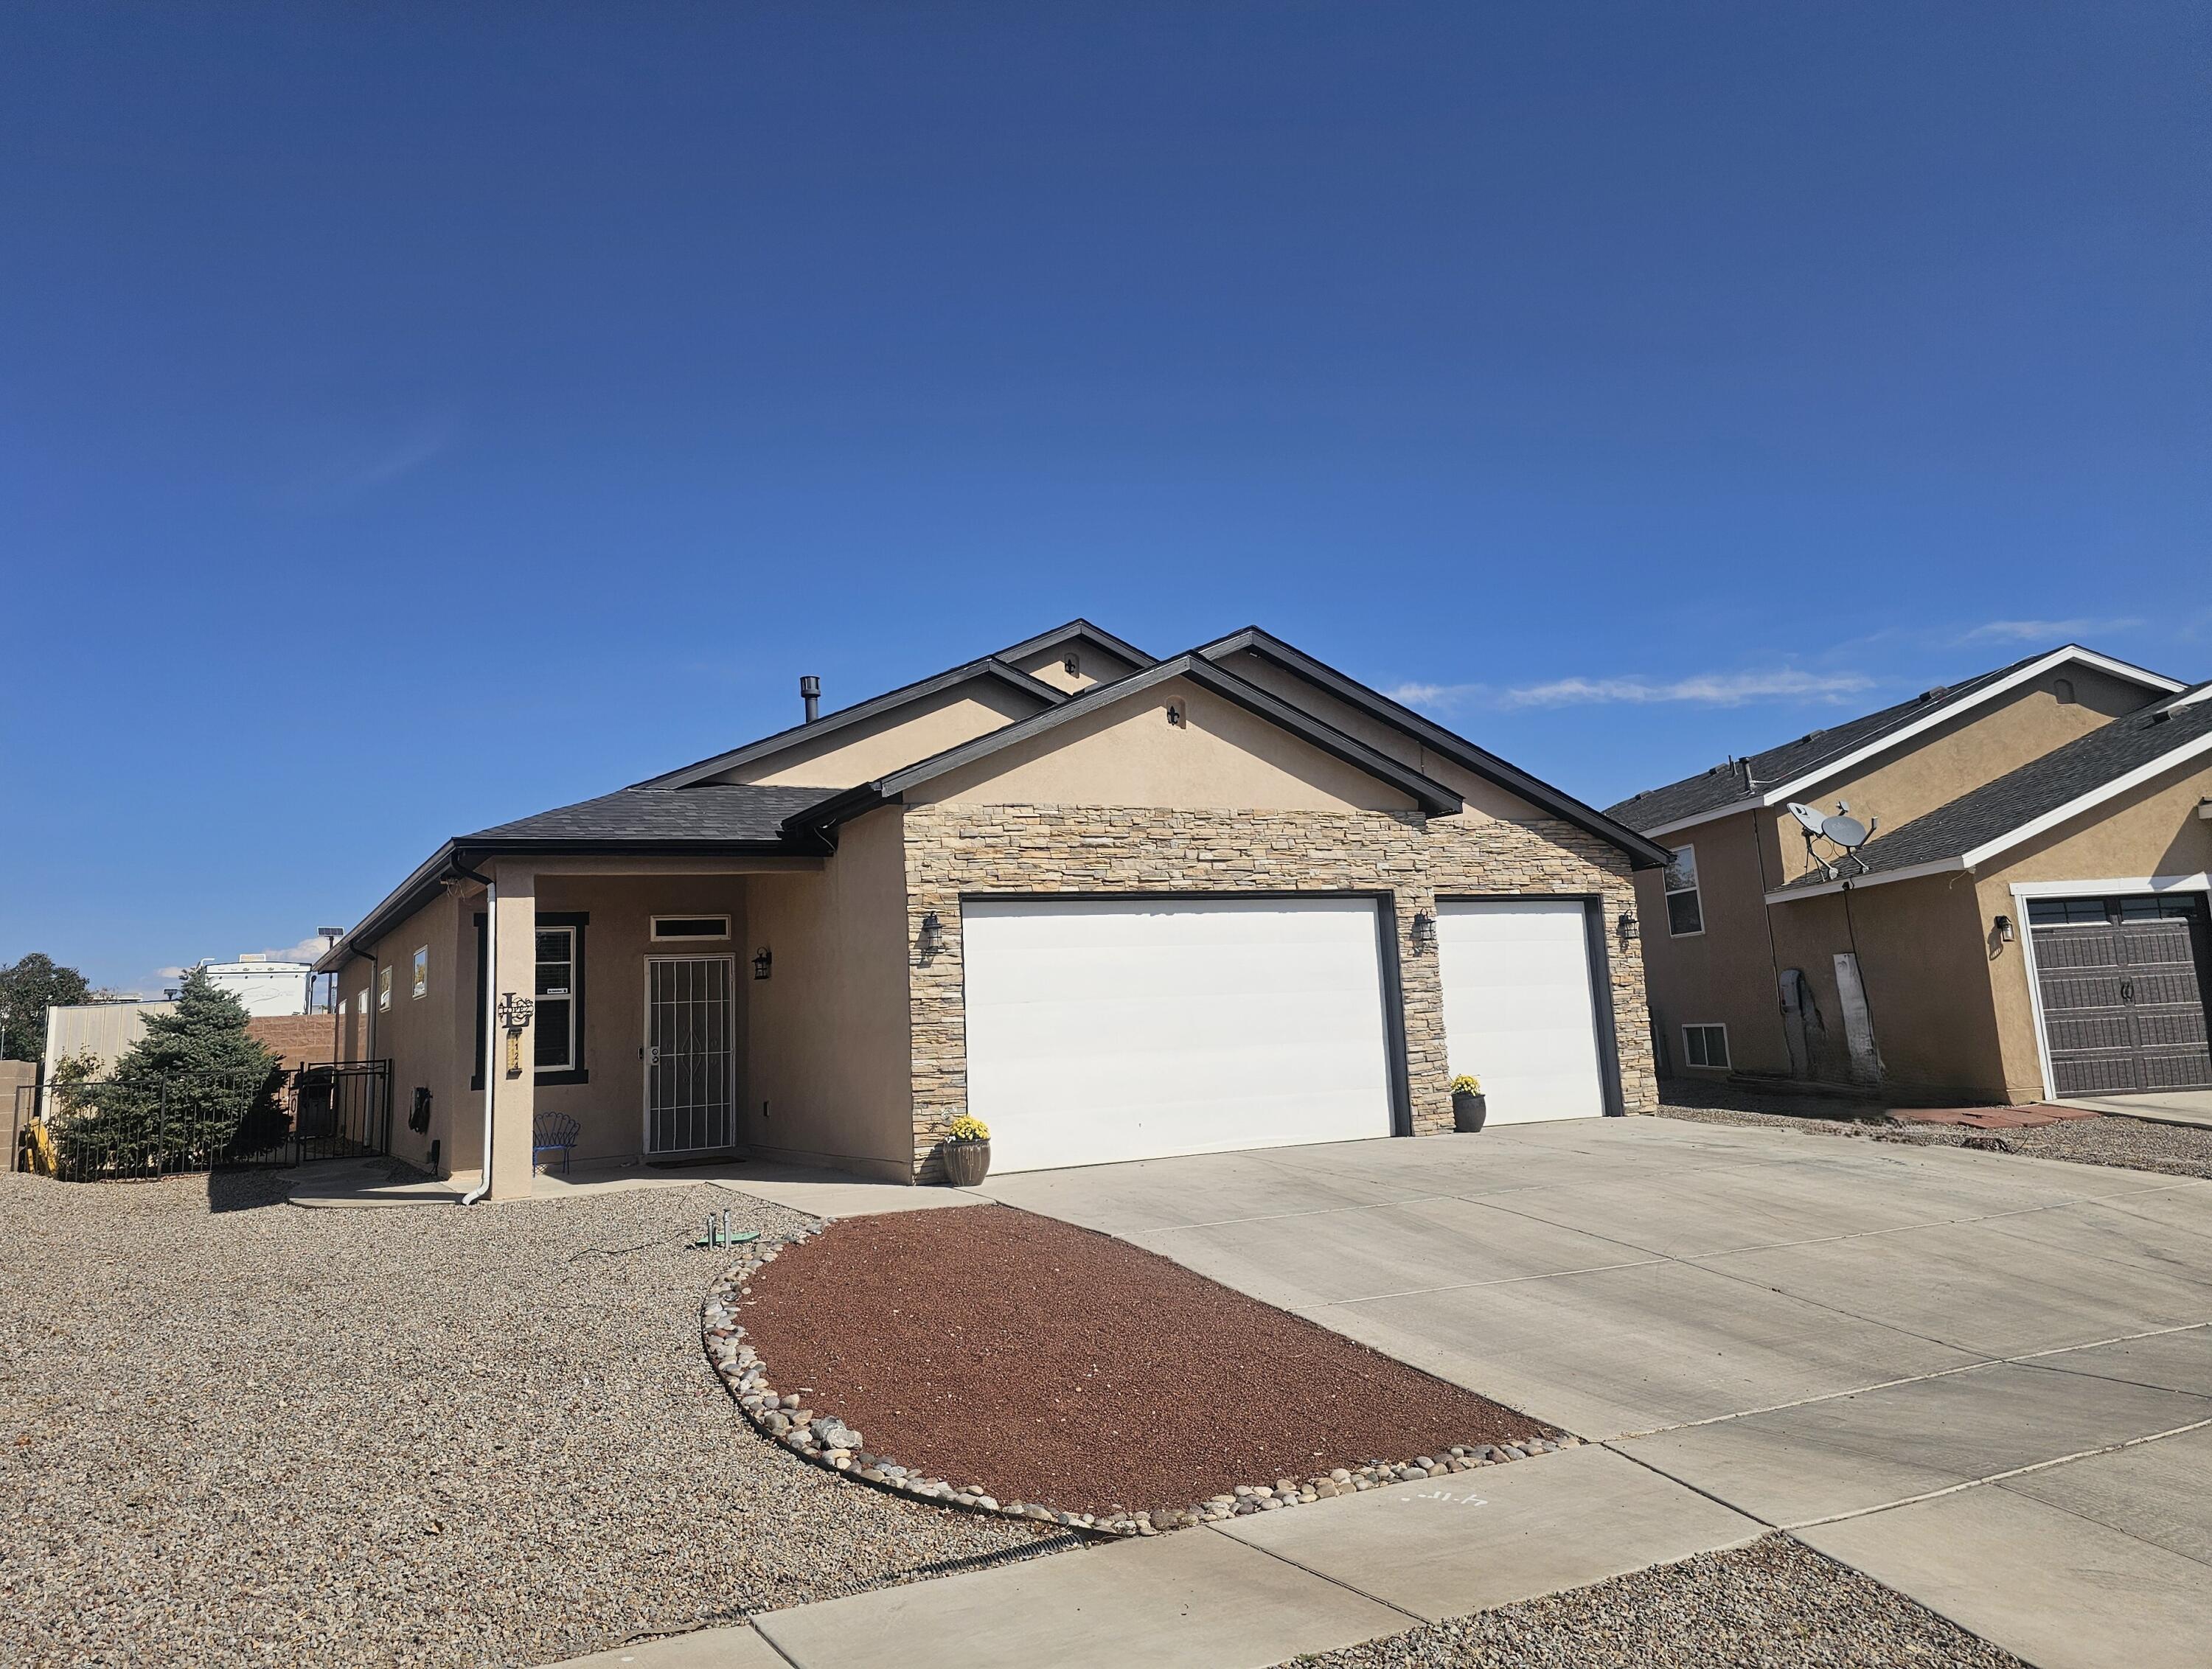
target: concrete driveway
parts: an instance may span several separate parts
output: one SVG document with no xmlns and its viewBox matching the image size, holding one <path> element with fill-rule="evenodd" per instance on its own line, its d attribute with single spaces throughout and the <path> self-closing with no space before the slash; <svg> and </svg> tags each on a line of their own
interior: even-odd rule
<svg viewBox="0 0 2212 1669">
<path fill-rule="evenodd" d="M 2199 1666 L 2212 1629 L 2212 1183 L 2004 1156 L 1641 1118 L 1504 1128 L 1478 1135 L 1263 1150 L 994 1179 L 984 1190 L 1000 1200 L 1111 1233 L 1577 1433 L 1684 1489 L 1803 1539 L 2040 1666 Z"/>
</svg>

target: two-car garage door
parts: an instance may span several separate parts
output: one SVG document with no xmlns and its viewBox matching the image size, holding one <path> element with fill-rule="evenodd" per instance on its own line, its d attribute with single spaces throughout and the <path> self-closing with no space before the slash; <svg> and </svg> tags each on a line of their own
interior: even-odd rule
<svg viewBox="0 0 2212 1669">
<path fill-rule="evenodd" d="M 1391 1050 L 1377 904 L 1363 898 L 1079 900 L 969 900 L 963 910 L 969 1108 L 992 1127 L 994 1169 L 1009 1171 L 1103 1163 L 1175 1155 L 1388 1136 L 1392 1132 Z M 1592 1115 L 1603 1112 L 1590 976 L 1579 900 L 1440 906 L 1437 945 L 1452 1070 L 1481 1076 L 1495 1122 Z"/>
</svg>

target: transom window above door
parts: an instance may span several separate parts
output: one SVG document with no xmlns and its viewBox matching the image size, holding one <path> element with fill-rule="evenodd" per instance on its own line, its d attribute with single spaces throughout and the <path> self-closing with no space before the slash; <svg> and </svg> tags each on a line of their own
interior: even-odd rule
<svg viewBox="0 0 2212 1669">
<path fill-rule="evenodd" d="M 726 914 L 712 915 L 656 915 L 651 919 L 651 939 L 656 942 L 676 940 L 727 940 L 731 936 L 730 917 Z"/>
</svg>

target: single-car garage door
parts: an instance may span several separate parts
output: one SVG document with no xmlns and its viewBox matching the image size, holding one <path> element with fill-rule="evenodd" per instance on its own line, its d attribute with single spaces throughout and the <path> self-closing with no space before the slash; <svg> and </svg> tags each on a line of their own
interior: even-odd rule
<svg viewBox="0 0 2212 1669">
<path fill-rule="evenodd" d="M 1478 1077 L 1486 1095 L 1489 1123 L 1513 1123 L 1603 1115 L 1606 1106 L 1585 906 L 1579 899 L 1520 899 L 1438 904 L 1438 950 L 1450 1071 Z"/>
<path fill-rule="evenodd" d="M 969 1109 L 991 1127 L 994 1172 L 1102 1163 L 1182 1154 L 1389 1136 L 1393 1126 L 1376 906 L 1366 899 L 1073 901 L 1040 899 L 969 901 L 962 907 Z"/>
</svg>

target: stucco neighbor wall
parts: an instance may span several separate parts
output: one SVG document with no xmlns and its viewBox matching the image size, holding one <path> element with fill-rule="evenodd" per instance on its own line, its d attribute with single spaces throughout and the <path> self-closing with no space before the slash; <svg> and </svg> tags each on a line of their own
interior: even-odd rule
<svg viewBox="0 0 2212 1669">
<path fill-rule="evenodd" d="M 910 946 L 927 911 L 939 914 L 945 948 L 911 972 L 912 1165 L 924 1179 L 942 1174 L 939 1148 L 949 1123 L 966 1105 L 960 899 L 963 892 L 1357 890 L 1392 895 L 1413 1124 L 1417 1134 L 1450 1130 L 1451 1116 L 1440 985 L 1435 954 L 1414 954 L 1411 921 L 1441 895 L 1581 894 L 1601 898 L 1624 1108 L 1631 1113 L 1656 1110 L 1641 960 L 1618 940 L 1619 917 L 1634 904 L 1626 854 L 1562 822 L 1534 828 L 1465 816 L 1430 820 L 1407 811 L 1239 810 L 948 802 L 904 810 L 905 926 Z"/>
<path fill-rule="evenodd" d="M 745 1102 L 741 1105 L 739 1138 L 760 1152 L 799 1162 L 822 1162 L 911 1181 L 908 973 L 910 937 L 899 809 L 890 806 L 855 820 L 842 830 L 837 853 L 819 872 L 752 876 L 749 907 L 750 950 L 772 952 L 771 979 L 755 982 L 741 961 L 747 984 Z"/>
<path fill-rule="evenodd" d="M 1672 1071 L 1693 1074 L 1683 1059 L 1681 1028 L 1686 1024 L 1724 1024 L 1735 1071 L 1785 1074 L 1792 1064 L 1779 1016 L 1775 962 L 1770 950 L 1757 820 L 1746 811 L 1702 824 L 1667 839 L 1670 847 L 1694 846 L 1704 932 L 1677 938 L 1670 932 L 1662 871 L 1644 871 L 1636 877 L 1642 944 L 1653 1017 L 1666 1040 Z"/>
<path fill-rule="evenodd" d="M 2102 882 L 2212 875 L 2212 823 L 2198 816 L 2198 804 L 2212 792 L 2212 765 L 2185 768 L 1997 859 L 1977 878 L 1978 915 L 1987 924 L 2001 913 L 2014 917 L 2022 935 L 2029 930 L 2010 887 L 2015 883 Z M 2048 1093 L 2044 1083 L 2024 953 L 2017 942 L 1988 964 L 1991 995 L 2002 1036 L 2008 1099 L 2039 1100 Z"/>
</svg>

